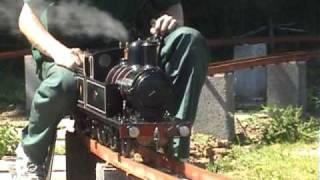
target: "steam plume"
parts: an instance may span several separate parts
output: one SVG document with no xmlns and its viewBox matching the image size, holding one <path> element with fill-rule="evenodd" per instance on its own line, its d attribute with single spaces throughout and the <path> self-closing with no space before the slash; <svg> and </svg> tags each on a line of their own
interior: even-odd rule
<svg viewBox="0 0 320 180">
<path fill-rule="evenodd" d="M 2 0 L 0 7 L 0 30 L 5 30 L 10 33 L 15 34 L 19 33 L 18 32 L 18 13 L 20 10 L 21 4 L 22 0 Z M 21 1 L 20 3 L 18 2 Z"/>
<path fill-rule="evenodd" d="M 106 38 L 110 38 L 124 41 L 128 39 L 128 34 L 124 26 L 120 22 L 113 18 L 110 14 L 106 12 L 84 3 L 81 3 L 77 0 L 73 0 L 69 2 L 64 1 L 50 8 L 50 14 L 49 21 L 51 26 L 57 29 L 62 33 L 69 36 L 76 35 L 84 35 L 89 37 L 100 36 Z M 0 28 L 10 28 L 10 32 L 13 33 L 19 32 L 18 31 L 17 25 L 19 13 L 23 0 L 2 0 L 0 7 Z M 42 8 L 49 5 L 45 4 L 46 0 L 42 0 L 42 4 L 36 4 L 34 9 L 44 9 Z"/>
<path fill-rule="evenodd" d="M 50 24 L 59 30 L 67 35 L 86 35 L 90 37 L 95 36 L 102 36 L 108 38 L 112 38 L 120 40 L 127 40 L 128 34 L 125 28 L 120 22 L 116 20 L 109 14 L 96 8 L 83 3 L 79 3 L 78 1 L 73 1 L 71 2 L 62 2 L 53 8 L 53 17 L 50 18 Z"/>
</svg>

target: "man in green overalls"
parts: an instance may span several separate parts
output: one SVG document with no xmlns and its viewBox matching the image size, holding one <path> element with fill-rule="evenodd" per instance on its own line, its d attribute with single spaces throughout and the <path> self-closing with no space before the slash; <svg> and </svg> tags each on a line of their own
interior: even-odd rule
<svg viewBox="0 0 320 180">
<path fill-rule="evenodd" d="M 17 154 L 25 154 L 27 159 L 26 167 L 20 166 L 25 169 L 19 175 L 25 175 L 24 179 L 31 176 L 35 179 L 42 179 L 45 177 L 43 164 L 48 152 L 48 148 L 52 143 L 54 135 L 57 126 L 62 117 L 69 113 L 74 106 L 76 101 L 76 87 L 73 69 L 77 66 L 81 65 L 83 59 L 82 52 L 79 48 L 85 48 L 91 45 L 87 39 L 82 40 L 78 35 L 61 38 L 61 34 L 54 32 L 54 25 L 50 24 L 50 20 L 60 16 L 51 16 L 51 10 L 58 6 L 64 0 L 25 0 L 19 19 L 19 27 L 21 31 L 30 42 L 32 46 L 33 56 L 37 63 L 38 69 L 38 75 L 42 82 L 35 93 L 31 109 L 28 126 L 24 128 L 21 146 Z M 152 14 L 156 20 L 154 26 L 150 29 L 150 33 L 164 36 L 164 45 L 161 51 L 161 66 L 165 72 L 169 75 L 172 80 L 175 93 L 178 97 L 176 117 L 185 121 L 194 121 L 200 92 L 207 72 L 207 66 L 209 55 L 205 40 L 198 31 L 184 26 L 182 6 L 178 0 L 79 0 L 78 3 L 93 6 L 100 11 L 107 12 L 114 18 L 122 22 L 127 29 L 135 29 L 136 22 L 137 18 L 143 18 L 145 7 L 152 7 L 154 14 Z M 189 138 L 181 138 L 175 155 L 182 159 L 187 159 L 189 156 Z M 86 14 L 93 20 L 95 19 L 94 14 Z M 67 0 L 63 3 L 71 2 L 71 0 Z"/>
</svg>

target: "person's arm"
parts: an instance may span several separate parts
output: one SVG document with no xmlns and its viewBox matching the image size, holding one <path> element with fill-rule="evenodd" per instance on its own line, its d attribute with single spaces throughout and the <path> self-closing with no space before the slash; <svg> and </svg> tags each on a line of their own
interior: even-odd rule
<svg viewBox="0 0 320 180">
<path fill-rule="evenodd" d="M 54 60 L 56 64 L 63 66 L 67 68 L 73 68 L 77 65 L 81 64 L 81 60 L 79 50 L 74 50 L 67 47 L 63 44 L 57 40 L 48 32 L 35 14 L 27 3 L 25 3 L 21 11 L 19 18 L 19 30 L 23 33 L 33 46 L 40 50 L 44 54 L 50 57 Z"/>
<path fill-rule="evenodd" d="M 153 34 L 158 34 L 163 35 L 169 31 L 173 30 L 174 29 L 178 26 L 183 26 L 184 24 L 184 18 L 183 9 L 181 3 L 177 3 L 177 4 L 170 6 L 167 10 L 163 11 L 162 15 L 157 19 L 154 25 L 155 26 L 151 28 L 150 31 Z"/>
</svg>

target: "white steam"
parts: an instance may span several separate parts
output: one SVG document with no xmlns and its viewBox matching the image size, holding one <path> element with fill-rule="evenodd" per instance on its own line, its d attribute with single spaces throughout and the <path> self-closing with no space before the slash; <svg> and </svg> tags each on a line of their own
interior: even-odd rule
<svg viewBox="0 0 320 180">
<path fill-rule="evenodd" d="M 81 3 L 77 0 L 73 0 L 69 2 L 64 1 L 58 4 L 51 8 L 49 13 L 50 17 L 48 17 L 50 26 L 54 27 L 56 29 L 61 33 L 68 36 L 73 36 L 84 35 L 90 37 L 96 37 L 96 36 L 113 39 L 121 40 L 123 41 L 128 39 L 128 33 L 124 26 L 123 26 L 121 22 L 113 18 L 110 14 L 106 12 L 84 3 Z M 10 30 L 11 33 L 16 33 L 19 31 L 17 27 L 18 22 L 18 18 L 21 8 L 21 3 L 23 3 L 23 0 L 1 0 L 0 9 L 0 29 L 5 29 Z M 35 8 L 43 9 L 43 7 L 49 4 L 45 4 L 46 0 L 42 0 L 43 4 L 37 4 Z"/>
<path fill-rule="evenodd" d="M 50 25 L 56 28 L 66 35 L 86 35 L 90 37 L 98 36 L 102 36 L 108 38 L 112 38 L 120 40 L 128 40 L 128 34 L 124 26 L 120 22 L 116 20 L 109 14 L 96 8 L 83 3 L 79 3 L 78 1 L 73 1 L 71 2 L 62 2 L 57 5 L 53 7 L 52 16 L 54 16 L 49 18 Z"/>
<path fill-rule="evenodd" d="M 15 34 L 16 34 L 19 32 L 18 27 L 18 19 L 19 13 L 21 6 L 20 7 L 18 2 L 23 0 L 0 0 L 2 1 L 0 7 L 0 30 L 5 30 L 10 33 Z M 21 5 L 21 3 L 19 4 Z"/>
</svg>

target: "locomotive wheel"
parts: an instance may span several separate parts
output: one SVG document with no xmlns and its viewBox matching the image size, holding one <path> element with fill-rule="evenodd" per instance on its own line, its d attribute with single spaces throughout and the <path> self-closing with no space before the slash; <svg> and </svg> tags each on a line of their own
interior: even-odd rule
<svg viewBox="0 0 320 180">
<path fill-rule="evenodd" d="M 110 148 L 114 151 L 118 151 L 119 147 L 119 141 L 117 137 L 118 136 L 113 136 L 113 138 L 111 138 Z"/>
<path fill-rule="evenodd" d="M 130 154 L 132 147 L 132 141 L 129 139 L 125 139 L 121 140 L 121 153 L 123 156 L 128 157 L 130 156 Z"/>
</svg>

